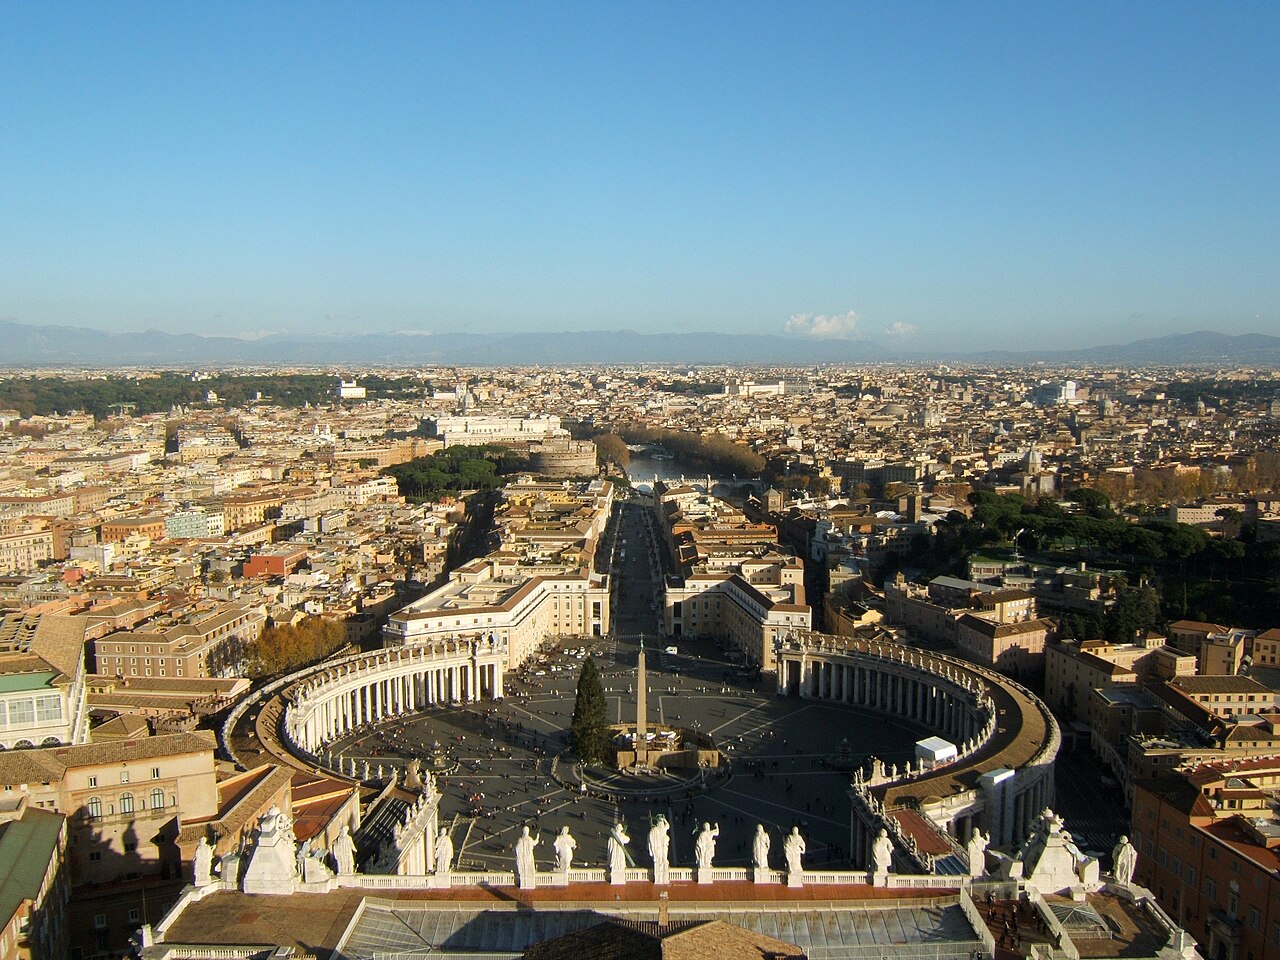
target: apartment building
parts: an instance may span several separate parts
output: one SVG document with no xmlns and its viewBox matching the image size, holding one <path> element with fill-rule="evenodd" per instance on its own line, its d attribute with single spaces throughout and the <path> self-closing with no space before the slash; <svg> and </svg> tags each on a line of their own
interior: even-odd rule
<svg viewBox="0 0 1280 960">
<path fill-rule="evenodd" d="M 182 510 L 165 519 L 165 536 L 170 539 L 208 539 L 222 536 L 225 531 L 225 517 L 222 512 L 208 511 L 202 509 Z"/>
<path fill-rule="evenodd" d="M 779 545 L 777 528 L 773 524 L 750 519 L 733 505 L 688 487 L 658 484 L 654 505 L 656 520 L 676 570 L 664 585 L 662 618 L 665 631 L 672 636 L 716 637 L 748 664 L 767 671 L 775 669 L 774 643 L 789 633 L 812 627 L 812 611 L 805 598 L 803 559 L 792 555 Z"/>
<path fill-rule="evenodd" d="M 0 752 L 0 804 L 24 797 L 31 807 L 58 813 L 68 818 L 67 863 L 72 883 L 96 883 L 153 875 L 176 877 L 181 874 L 181 857 L 177 843 L 179 822 L 214 815 L 217 805 L 213 734 L 201 732 L 55 748 Z"/>
<path fill-rule="evenodd" d="M 1280 695 L 1250 677 L 1230 675 L 1200 676 L 1181 676 L 1170 679 L 1168 685 L 1183 696 L 1202 707 L 1216 719 L 1228 719 L 1249 714 L 1264 714 L 1276 711 Z"/>
<path fill-rule="evenodd" d="M 1165 645 L 1163 636 L 1151 634 L 1131 644 L 1119 644 L 1098 640 L 1053 642 L 1045 646 L 1044 700 L 1056 711 L 1080 718 L 1088 716 L 1091 690 L 1111 684 L 1133 683 L 1141 680 L 1190 675 L 1195 673 L 1195 657 L 1183 654 Z"/>
<path fill-rule="evenodd" d="M 1135 879 L 1153 891 L 1174 919 L 1200 941 L 1206 957 L 1230 960 L 1280 960 L 1280 820 L 1276 801 L 1280 790 L 1280 757 L 1270 757 L 1213 763 L 1184 770 L 1153 782 L 1135 786 L 1131 838 L 1139 854 Z"/>
<path fill-rule="evenodd" d="M 1258 634 L 1254 639 L 1252 656 L 1254 664 L 1261 667 L 1280 668 L 1280 628 L 1272 628 Z"/>
<path fill-rule="evenodd" d="M 449 582 L 391 615 L 383 633 L 384 643 L 391 648 L 459 636 L 496 636 L 507 641 L 511 669 L 521 664 L 547 637 L 603 635 L 610 630 L 610 604 L 608 578 L 588 571 L 505 564 L 493 557 L 479 559 L 451 573 Z"/>
<path fill-rule="evenodd" d="M 266 623 L 265 602 L 236 601 L 203 606 L 174 623 L 161 617 L 135 630 L 111 634 L 93 642 L 94 673 L 124 677 L 216 677 L 236 675 L 247 646 L 261 635 Z"/>
<path fill-rule="evenodd" d="M 975 662 L 1018 676 L 1039 673 L 1043 668 L 1045 647 L 1052 630 L 1050 621 L 1042 619 L 1022 620 L 1005 623 L 966 613 L 956 621 L 956 643 L 965 656 Z"/>
<path fill-rule="evenodd" d="M 67 949 L 67 929 L 66 906 L 69 895 L 63 861 L 67 840 L 67 820 L 61 814 L 31 807 L 24 795 L 0 800 L 0 960 L 26 960 L 64 957 Z"/>
<path fill-rule="evenodd" d="M 87 619 L 82 616 L 45 613 L 41 614 L 16 614 L 0 618 L 0 748 L 9 749 L 84 743 L 88 732 L 84 650 Z"/>
<path fill-rule="evenodd" d="M 34 530 L 0 535 L 0 575 L 31 572 L 54 559 L 54 534 L 52 530 Z"/>
</svg>

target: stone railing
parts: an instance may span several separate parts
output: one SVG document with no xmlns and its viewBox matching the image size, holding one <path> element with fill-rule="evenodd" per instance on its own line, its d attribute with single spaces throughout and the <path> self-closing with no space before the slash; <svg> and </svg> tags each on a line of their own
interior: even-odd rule
<svg viewBox="0 0 1280 960">
<path fill-rule="evenodd" d="M 981 914 L 968 889 L 961 889 L 959 897 L 959 903 L 962 911 L 982 943 L 982 948 L 987 956 L 994 956 L 996 946 L 994 937 Z"/>
<path fill-rule="evenodd" d="M 1055 945 L 1040 945 L 1040 949 L 1046 957 L 1065 958 L 1069 960 L 1079 960 L 1080 954 L 1056 915 L 1036 888 L 1028 886 L 1025 891 L 1030 902 L 1044 923 L 1047 933 L 1054 941 Z"/>
<path fill-rule="evenodd" d="M 983 944 L 981 940 L 951 941 L 941 943 L 897 943 L 886 945 L 869 944 L 834 947 L 810 946 L 804 955 L 811 960 L 827 960 L 833 958 L 848 960 L 882 960 L 886 957 L 905 960 L 972 960 L 976 951 L 985 958 L 992 957 L 991 953 L 983 952 Z"/>
<path fill-rule="evenodd" d="M 232 732 L 239 721 L 252 706 L 264 702 L 272 696 L 303 679 L 333 667 L 356 661 L 367 654 L 357 652 L 317 663 L 275 680 L 251 692 L 237 702 L 218 729 L 218 740 L 224 756 L 240 769 L 246 769 L 235 753 L 232 744 Z"/>
</svg>

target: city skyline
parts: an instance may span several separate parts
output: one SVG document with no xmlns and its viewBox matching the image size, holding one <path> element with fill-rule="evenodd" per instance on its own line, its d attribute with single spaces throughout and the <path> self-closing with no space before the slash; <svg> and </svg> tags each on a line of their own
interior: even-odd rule
<svg viewBox="0 0 1280 960">
<path fill-rule="evenodd" d="M 39 7 L 13 11 L 0 49 L 10 132 L 0 248 L 0 318 L 25 324 L 226 335 L 614 330 L 744 333 L 820 343 L 864 340 L 901 353 L 969 347 L 1065 349 L 1210 329 L 1233 335 L 1272 329 L 1280 296 L 1280 245 L 1264 226 L 1280 207 L 1267 159 L 1275 154 L 1275 11 L 1262 5 L 1129 4 L 949 11 L 941 8 L 737 7 L 731 19 L 711 8 L 636 10 L 563 4 L 550 6 L 316 8 L 234 5 L 215 9 Z"/>
</svg>

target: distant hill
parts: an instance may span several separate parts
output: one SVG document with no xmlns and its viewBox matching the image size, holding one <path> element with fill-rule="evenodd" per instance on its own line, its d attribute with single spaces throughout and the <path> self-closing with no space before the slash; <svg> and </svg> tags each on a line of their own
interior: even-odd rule
<svg viewBox="0 0 1280 960">
<path fill-rule="evenodd" d="M 1143 339 L 1122 344 L 1045 351 L 989 351 L 970 355 L 969 359 L 982 359 L 994 362 L 1024 363 L 1031 362 L 1137 365 L 1256 366 L 1280 366 L 1280 337 L 1261 334 L 1228 335 L 1210 331 L 1198 332 Z"/>
<path fill-rule="evenodd" d="M 871 341 L 819 341 L 777 336 L 715 333 L 649 334 L 630 331 L 477 334 L 473 333 L 412 334 L 278 335 L 255 340 L 150 331 L 118 333 L 71 326 L 35 326 L 0 320 L 0 367 L 170 365 L 204 366 L 302 364 L 354 366 L 432 364 L 489 365 L 556 364 L 790 364 L 882 362 L 945 359 L 1015 364 L 1032 362 L 1143 365 L 1280 365 L 1280 337 L 1258 334 L 1230 335 L 1202 332 L 1069 350 L 912 353 L 892 350 Z"/>
<path fill-rule="evenodd" d="M 415 364 L 687 363 L 694 364 L 861 362 L 888 359 L 886 351 L 867 341 L 809 341 L 777 336 L 735 335 L 717 333 L 649 334 L 626 331 L 490 334 L 448 333 L 433 335 L 403 334 L 363 334 L 312 336 L 280 335 L 254 340 L 158 332 L 116 333 L 76 327 L 42 327 L 0 321 L 0 365 L 9 367 L 76 365 L 101 366 L 129 364 L 188 364 L 204 366 L 231 364 L 287 364 L 396 365 Z"/>
</svg>

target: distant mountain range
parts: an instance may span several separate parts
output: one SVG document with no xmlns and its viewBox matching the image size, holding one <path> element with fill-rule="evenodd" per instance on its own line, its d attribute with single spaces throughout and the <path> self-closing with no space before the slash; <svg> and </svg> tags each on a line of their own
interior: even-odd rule
<svg viewBox="0 0 1280 960">
<path fill-rule="evenodd" d="M 403 366 L 421 364 L 497 365 L 565 364 L 779 364 L 956 361 L 1020 364 L 1037 362 L 1142 365 L 1233 365 L 1280 366 L 1280 337 L 1259 334 L 1229 335 L 1201 332 L 1134 341 L 1119 345 L 1044 351 L 933 352 L 897 350 L 869 341 L 817 341 L 777 336 L 715 333 L 648 334 L 631 331 L 487 334 L 463 333 L 421 334 L 274 335 L 255 340 L 153 331 L 118 333 L 68 326 L 36 326 L 0 320 L 0 367 L 99 367 L 129 365 L 278 365 Z"/>
</svg>

